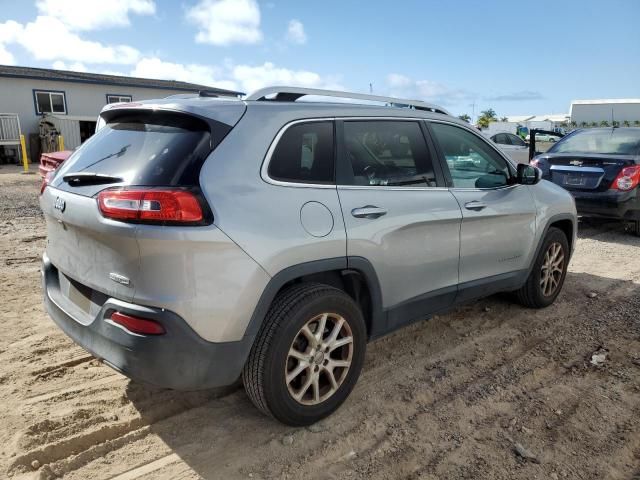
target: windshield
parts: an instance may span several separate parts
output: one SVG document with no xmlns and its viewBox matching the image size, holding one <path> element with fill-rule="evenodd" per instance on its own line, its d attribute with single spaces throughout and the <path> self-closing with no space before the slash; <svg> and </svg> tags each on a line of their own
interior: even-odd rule
<svg viewBox="0 0 640 480">
<path fill-rule="evenodd" d="M 579 131 L 565 138 L 550 149 L 548 153 L 570 153 L 603 154 L 636 155 L 640 154 L 640 129 L 609 128 L 607 129 L 596 129 Z"/>
<path fill-rule="evenodd" d="M 137 113 L 119 117 L 103 126 L 64 163 L 55 179 L 62 179 L 65 174 L 87 172 L 118 177 L 123 179 L 125 184 L 153 186 L 197 186 L 200 167 L 211 150 L 211 137 L 208 125 L 198 119 L 184 115 L 163 113 L 141 114 Z"/>
</svg>

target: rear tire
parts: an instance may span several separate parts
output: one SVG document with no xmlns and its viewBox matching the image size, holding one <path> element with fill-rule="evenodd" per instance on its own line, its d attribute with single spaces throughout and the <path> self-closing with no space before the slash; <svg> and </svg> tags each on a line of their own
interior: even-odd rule
<svg viewBox="0 0 640 480">
<path fill-rule="evenodd" d="M 346 293 L 333 287 L 321 284 L 299 284 L 281 292 L 274 300 L 265 318 L 243 370 L 243 382 L 248 396 L 259 410 L 288 425 L 297 426 L 310 425 L 331 414 L 345 401 L 356 383 L 363 365 L 366 343 L 366 326 L 359 307 Z"/>
<path fill-rule="evenodd" d="M 546 235 L 533 267 L 525 284 L 516 293 L 519 302 L 530 308 L 545 308 L 554 302 L 561 290 L 565 279 L 569 260 L 569 249 L 567 239 L 563 231 L 554 227 L 550 227 Z"/>
</svg>

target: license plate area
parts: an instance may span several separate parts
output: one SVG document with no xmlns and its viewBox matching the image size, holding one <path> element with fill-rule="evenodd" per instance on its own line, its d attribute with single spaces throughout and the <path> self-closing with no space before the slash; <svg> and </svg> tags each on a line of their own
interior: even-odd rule
<svg viewBox="0 0 640 480">
<path fill-rule="evenodd" d="M 583 176 L 575 175 L 566 175 L 563 179 L 563 185 L 572 186 L 586 186 L 587 182 L 587 178 Z"/>
</svg>

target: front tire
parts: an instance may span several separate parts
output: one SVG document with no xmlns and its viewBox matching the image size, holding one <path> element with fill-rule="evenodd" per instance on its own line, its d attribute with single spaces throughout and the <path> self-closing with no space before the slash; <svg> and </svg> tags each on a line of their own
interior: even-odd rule
<svg viewBox="0 0 640 480">
<path fill-rule="evenodd" d="M 363 365 L 366 342 L 366 327 L 359 307 L 346 293 L 333 287 L 321 284 L 302 284 L 291 287 L 277 295 L 266 316 L 243 371 L 243 381 L 247 394 L 258 409 L 284 423 L 293 426 L 310 425 L 331 414 L 345 401 L 356 383 Z"/>
<path fill-rule="evenodd" d="M 529 276 L 524 286 L 516 292 L 519 302 L 530 308 L 543 308 L 552 304 L 560 293 L 565 279 L 569 260 L 569 250 L 568 241 L 563 231 L 552 226 L 547 233 Z"/>
</svg>

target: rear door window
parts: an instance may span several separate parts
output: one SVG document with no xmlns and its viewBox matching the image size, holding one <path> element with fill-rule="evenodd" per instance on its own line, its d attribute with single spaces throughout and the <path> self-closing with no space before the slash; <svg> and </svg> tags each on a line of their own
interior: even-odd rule
<svg viewBox="0 0 640 480">
<path fill-rule="evenodd" d="M 498 134 L 494 136 L 494 141 L 495 143 L 505 145 L 509 145 L 510 143 L 507 138 L 507 135 L 505 134 Z"/>
<path fill-rule="evenodd" d="M 298 123 L 290 126 L 281 137 L 269 161 L 268 172 L 269 177 L 275 180 L 299 183 L 324 184 L 330 184 L 334 182 L 334 144 L 333 135 L 334 129 L 332 121 Z"/>
<path fill-rule="evenodd" d="M 351 168 L 352 177 L 346 179 L 348 184 L 367 186 L 380 186 L 433 187 L 437 185 L 432 159 L 419 123 L 414 121 L 344 121 L 344 149 L 347 161 Z"/>
<path fill-rule="evenodd" d="M 108 122 L 80 147 L 75 151 L 56 176 L 56 181 L 61 182 L 64 175 L 69 173 L 88 172 L 121 177 L 124 185 L 161 186 L 197 186 L 201 165 L 212 150 L 210 126 L 205 122 L 189 115 L 164 113 L 134 113 L 118 117 Z M 222 129 L 227 127 L 220 123 Z"/>
</svg>

